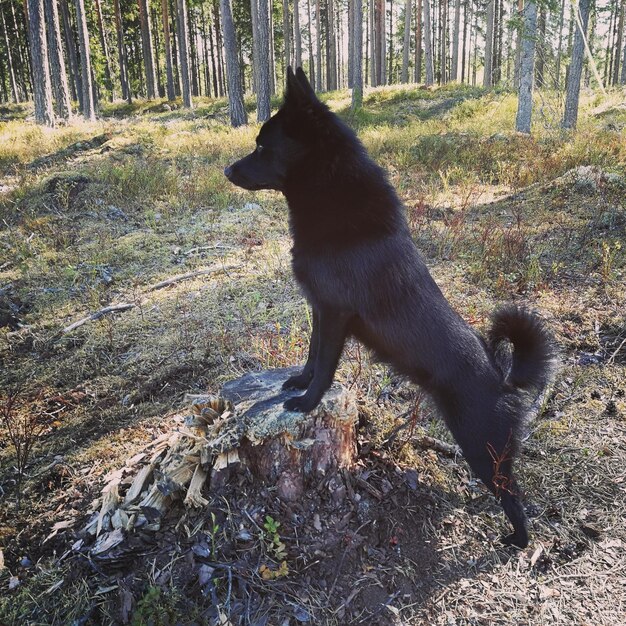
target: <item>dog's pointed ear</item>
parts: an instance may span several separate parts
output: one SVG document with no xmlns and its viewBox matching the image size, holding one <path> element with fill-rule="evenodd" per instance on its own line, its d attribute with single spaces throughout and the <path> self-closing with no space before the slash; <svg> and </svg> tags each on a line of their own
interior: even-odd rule
<svg viewBox="0 0 626 626">
<path fill-rule="evenodd" d="M 304 108 L 317 101 L 315 94 L 301 68 L 297 68 L 296 73 L 294 73 L 290 65 L 287 70 L 287 80 L 285 96 L 285 104 L 294 106 L 297 108 Z"/>
<path fill-rule="evenodd" d="M 309 99 L 313 100 L 317 100 L 315 93 L 302 67 L 297 67 L 295 75 L 303 90 Z"/>
</svg>

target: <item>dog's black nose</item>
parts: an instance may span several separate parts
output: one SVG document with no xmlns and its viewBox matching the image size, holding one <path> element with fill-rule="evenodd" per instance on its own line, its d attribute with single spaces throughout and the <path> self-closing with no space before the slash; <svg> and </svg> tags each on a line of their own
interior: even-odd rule
<svg viewBox="0 0 626 626">
<path fill-rule="evenodd" d="M 231 175 L 232 177 L 233 167 L 231 166 L 227 166 L 224 170 L 224 174 L 230 181 Z"/>
</svg>

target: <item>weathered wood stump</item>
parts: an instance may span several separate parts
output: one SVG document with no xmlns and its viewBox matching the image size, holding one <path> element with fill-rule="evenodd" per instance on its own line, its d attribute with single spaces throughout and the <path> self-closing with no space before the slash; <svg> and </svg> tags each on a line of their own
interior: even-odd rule
<svg viewBox="0 0 626 626">
<path fill-rule="evenodd" d="M 191 404 L 189 409 L 173 417 L 173 429 L 149 444 L 122 467 L 110 473 L 100 499 L 84 532 L 97 538 L 89 551 L 92 557 L 110 560 L 122 549 L 126 538 L 136 530 L 153 531 L 160 529 L 165 516 L 181 499 L 186 507 L 205 507 L 209 502 L 202 494 L 203 489 L 217 489 L 223 486 L 233 472 L 245 465 L 253 479 L 276 488 L 278 496 L 285 501 L 293 501 L 301 497 L 310 485 L 352 464 L 356 452 L 355 433 L 358 414 L 354 394 L 337 383 L 332 386 L 314 411 L 305 414 L 284 410 L 283 404 L 287 398 L 302 392 L 282 390 L 282 383 L 295 372 L 293 367 L 248 374 L 225 385 L 218 397 L 197 395 L 187 397 Z"/>
<path fill-rule="evenodd" d="M 350 466 L 355 456 L 355 431 L 358 415 L 354 394 L 339 384 L 334 384 L 314 411 L 304 414 L 285 410 L 282 405 L 286 399 L 302 391 L 282 391 L 282 383 L 297 370 L 288 368 L 248 374 L 223 386 L 221 395 L 232 403 L 244 426 L 244 431 L 238 450 L 241 461 L 247 464 L 253 476 L 271 485 L 276 485 L 278 495 L 281 499 L 292 501 L 300 498 L 311 481 Z"/>
</svg>

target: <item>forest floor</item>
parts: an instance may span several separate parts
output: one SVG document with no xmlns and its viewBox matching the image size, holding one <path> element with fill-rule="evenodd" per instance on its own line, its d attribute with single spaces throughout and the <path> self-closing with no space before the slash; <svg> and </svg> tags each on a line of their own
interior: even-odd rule
<svg viewBox="0 0 626 626">
<path fill-rule="evenodd" d="M 99 563 L 76 545 L 80 530 L 98 507 L 105 477 L 169 429 L 186 393 L 217 393 L 224 382 L 248 371 L 303 363 L 311 320 L 291 274 L 285 201 L 277 193 L 236 190 L 223 176 L 223 166 L 251 150 L 258 127 L 229 128 L 224 101 L 202 101 L 192 113 L 157 102 L 107 106 L 100 121 L 46 130 L 33 124 L 28 108 L 0 107 L 0 432 L 0 624 L 246 624 L 258 626 L 371 624 L 588 624 L 613 626 L 626 620 L 626 113 L 623 92 L 584 95 L 578 132 L 567 135 L 558 130 L 559 109 L 552 97 L 538 98 L 533 137 L 514 134 L 515 96 L 459 86 L 433 90 L 389 88 L 372 91 L 357 117 L 350 116 L 346 92 L 327 94 L 324 99 L 356 128 L 369 151 L 386 169 L 405 204 L 413 234 L 443 292 L 466 320 L 483 330 L 498 303 L 520 300 L 541 312 L 555 332 L 561 351 L 561 369 L 525 444 L 520 466 L 533 537 L 527 550 L 505 548 L 498 542 L 508 525 L 497 504 L 471 476 L 464 461 L 417 445 L 423 433 L 450 442 L 450 436 L 416 391 L 354 344 L 348 345 L 337 377 L 356 392 L 360 408 L 359 453 L 353 498 L 337 506 L 323 483 L 295 506 L 281 505 L 273 491 L 243 482 L 211 494 L 207 509 L 176 513 L 153 538 L 114 563 Z M 6 427 L 24 425 L 32 450 L 21 479 Z M 69 326 L 108 305 L 133 305 L 68 330 Z M 208 270 L 156 290 L 160 280 Z M 278 553 L 274 536 L 286 547 Z"/>
</svg>

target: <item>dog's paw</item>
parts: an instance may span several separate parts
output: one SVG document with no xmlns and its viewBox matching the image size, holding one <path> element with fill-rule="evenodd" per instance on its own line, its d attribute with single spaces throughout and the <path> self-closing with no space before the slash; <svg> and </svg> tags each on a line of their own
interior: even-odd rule
<svg viewBox="0 0 626 626">
<path fill-rule="evenodd" d="M 304 413 L 308 412 L 315 408 L 316 404 L 307 399 L 306 395 L 293 397 L 287 400 L 283 405 L 286 410 Z"/>
<path fill-rule="evenodd" d="M 521 549 L 527 548 L 529 541 L 528 536 L 526 532 L 522 533 L 514 532 L 501 538 L 504 545 L 511 546 L 515 546 Z"/>
<path fill-rule="evenodd" d="M 302 374 L 293 376 L 286 380 L 282 387 L 283 390 L 306 389 L 309 385 L 312 379 L 311 375 Z"/>
</svg>

